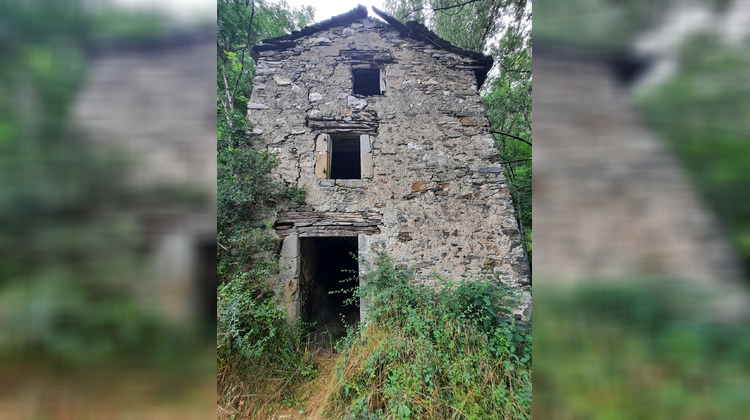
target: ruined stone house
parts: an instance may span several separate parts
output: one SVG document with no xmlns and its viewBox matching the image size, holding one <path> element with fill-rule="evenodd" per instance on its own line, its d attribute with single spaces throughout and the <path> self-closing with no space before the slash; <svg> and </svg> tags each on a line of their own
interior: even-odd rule
<svg viewBox="0 0 750 420">
<path fill-rule="evenodd" d="M 435 286 L 446 280 L 489 278 L 494 275 L 520 290 L 528 290 L 530 275 L 505 177 L 499 165 L 479 91 L 493 63 L 490 57 L 456 48 L 416 22 L 401 23 L 392 16 L 373 8 L 382 21 L 368 16 L 366 7 L 361 6 L 351 11 L 278 38 L 266 40 L 252 49 L 257 69 L 248 114 L 258 146 L 278 156 L 281 163 L 272 172 L 280 180 L 306 189 L 305 204 L 273 215 L 276 233 L 283 241 L 280 260 L 281 280 L 277 293 L 284 299 L 289 320 L 332 322 L 342 310 L 350 321 L 365 317 L 365 308 L 348 310 L 340 305 L 346 296 L 327 293 L 343 287 L 339 281 L 352 274 L 341 274 L 342 269 L 361 274 L 368 267 L 350 256 L 355 253 L 361 261 L 370 261 L 377 249 L 388 252 L 400 266 L 414 271 L 417 281 Z M 525 299 L 515 314 L 530 316 L 530 295 L 524 291 Z"/>
<path fill-rule="evenodd" d="M 533 98 L 535 151 L 534 207 L 536 211 L 535 254 L 541 256 L 536 263 L 536 276 L 548 285 L 575 285 L 585 281 L 618 281 L 645 278 L 659 282 L 666 278 L 675 278 L 701 291 L 719 313 L 726 316 L 747 312 L 749 298 L 741 283 L 742 273 L 719 225 L 701 201 L 676 159 L 649 129 L 628 98 L 625 82 L 634 78 L 622 70 L 627 58 L 606 50 L 566 48 L 559 45 L 549 46 L 537 41 L 535 45 L 534 69 L 535 91 Z"/>
<path fill-rule="evenodd" d="M 74 106 L 73 115 L 74 124 L 88 141 L 102 152 L 124 162 L 124 186 L 113 187 L 127 199 L 118 211 L 129 215 L 128 219 L 134 221 L 135 239 L 144 264 L 143 275 L 128 283 L 143 307 L 173 325 L 192 328 L 199 324 L 214 325 L 216 310 L 216 167 L 215 64 L 208 58 L 215 55 L 215 37 L 213 31 L 197 30 L 187 32 L 169 33 L 147 40 L 113 42 L 92 51 L 89 77 Z M 145 197 L 159 195 L 157 202 Z"/>
</svg>

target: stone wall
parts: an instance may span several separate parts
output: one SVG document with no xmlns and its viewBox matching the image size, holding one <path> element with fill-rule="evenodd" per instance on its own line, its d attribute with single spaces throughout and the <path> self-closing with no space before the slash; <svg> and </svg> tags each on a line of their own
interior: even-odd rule
<svg viewBox="0 0 750 420">
<path fill-rule="evenodd" d="M 525 288 L 530 281 L 526 257 L 520 243 L 520 235 L 502 168 L 492 162 L 496 155 L 478 88 L 472 59 L 403 35 L 391 25 L 367 17 L 298 38 L 285 48 L 260 50 L 256 75 L 248 116 L 261 147 L 280 157 L 280 164 L 273 172 L 279 179 L 306 189 L 306 203 L 298 212 L 360 212 L 367 221 L 377 220 L 377 233 L 360 234 L 366 249 L 386 250 L 399 263 L 414 269 L 420 282 L 434 284 L 443 280 L 475 279 L 496 273 L 508 284 Z M 319 163 L 326 156 L 326 136 L 340 133 L 362 135 L 362 179 L 342 180 L 327 179 Z M 353 95 L 352 68 L 380 68 L 382 96 Z"/>
<path fill-rule="evenodd" d="M 574 285 L 587 280 L 612 281 L 642 277 L 661 279 L 668 277 L 690 281 L 694 285 L 719 296 L 717 310 L 735 314 L 747 306 L 748 299 L 740 283 L 740 269 L 719 226 L 706 209 L 675 160 L 656 137 L 649 131 L 628 100 L 625 90 L 617 83 L 608 60 L 594 54 L 550 53 L 539 49 L 534 58 L 535 93 L 533 98 L 535 151 L 534 162 L 535 254 L 541 257 L 535 263 L 535 275 L 548 285 Z"/>
<path fill-rule="evenodd" d="M 216 136 L 215 63 L 205 58 L 215 55 L 215 36 L 213 31 L 192 33 L 165 34 L 162 38 L 129 43 L 121 42 L 96 51 L 88 71 L 89 76 L 72 110 L 72 124 L 101 154 L 113 156 L 124 162 L 123 175 L 126 186 L 114 185 L 124 197 L 116 210 L 134 222 L 138 230 L 137 242 L 148 265 L 136 281 L 127 280 L 145 311 L 155 312 L 174 325 L 185 327 L 196 325 L 196 321 L 206 321 L 206 291 L 215 290 L 216 285 L 215 261 L 204 249 L 216 246 Z M 180 193 L 194 198 L 188 201 L 176 194 L 171 200 L 163 191 Z M 160 201 L 149 198 L 159 191 Z"/>
</svg>

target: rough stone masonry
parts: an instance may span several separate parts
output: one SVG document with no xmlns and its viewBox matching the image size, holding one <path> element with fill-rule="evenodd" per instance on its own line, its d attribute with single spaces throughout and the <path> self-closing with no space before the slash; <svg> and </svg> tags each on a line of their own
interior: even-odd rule
<svg viewBox="0 0 750 420">
<path fill-rule="evenodd" d="M 281 260 L 283 291 L 288 317 L 295 320 L 299 314 L 301 283 L 299 241 L 306 237 L 358 237 L 360 259 L 371 260 L 373 250 L 385 250 L 401 265 L 413 270 L 420 283 L 437 285 L 446 280 L 487 278 L 497 273 L 502 281 L 523 291 L 524 301 L 515 313 L 528 319 L 531 309 L 529 269 L 503 170 L 497 163 L 489 123 L 478 91 L 493 61 L 488 57 L 456 48 L 415 22 L 404 24 L 375 9 L 386 22 L 367 17 L 367 8 L 361 7 L 283 37 L 267 40 L 252 50 L 257 68 L 248 114 L 259 147 L 277 155 L 281 163 L 272 171 L 280 180 L 306 189 L 305 205 L 275 215 L 276 232 L 283 240 Z M 356 169 L 347 177 L 331 176 L 345 164 Z"/>
</svg>

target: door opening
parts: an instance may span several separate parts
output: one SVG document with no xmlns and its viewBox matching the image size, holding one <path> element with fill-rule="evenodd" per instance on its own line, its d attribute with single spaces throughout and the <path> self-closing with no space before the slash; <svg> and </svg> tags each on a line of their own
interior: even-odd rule
<svg viewBox="0 0 750 420">
<path fill-rule="evenodd" d="M 357 324 L 360 315 L 358 299 L 353 298 L 353 288 L 358 286 L 358 262 L 355 257 L 358 250 L 358 237 L 315 237 L 311 238 L 300 238 L 300 311 L 301 321 L 315 323 L 314 330 L 323 333 L 328 332 L 333 340 L 339 338 L 346 334 L 346 326 Z"/>
<path fill-rule="evenodd" d="M 201 243 L 197 247 L 197 265 L 194 280 L 194 289 L 197 296 L 195 301 L 196 307 L 194 311 L 197 313 L 199 322 L 204 326 L 207 336 L 215 336 L 215 332 L 217 311 L 216 290 L 217 286 L 217 246 L 216 242 L 210 242 L 206 241 Z"/>
</svg>

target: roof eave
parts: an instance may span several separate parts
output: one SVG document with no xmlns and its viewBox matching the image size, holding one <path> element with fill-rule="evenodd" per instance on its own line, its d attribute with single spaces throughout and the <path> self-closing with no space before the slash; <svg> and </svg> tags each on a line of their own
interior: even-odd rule
<svg viewBox="0 0 750 420">
<path fill-rule="evenodd" d="M 352 21 L 368 17 L 367 7 L 359 4 L 357 7 L 347 12 L 308 26 L 297 31 L 279 37 L 262 40 L 260 44 L 253 46 L 251 54 L 253 58 L 257 62 L 258 53 L 262 51 L 291 48 L 296 45 L 294 41 L 299 38 L 337 26 L 343 25 Z"/>
<path fill-rule="evenodd" d="M 403 23 L 390 14 L 380 10 L 372 6 L 373 11 L 381 18 L 398 30 L 401 35 L 405 37 L 407 36 L 412 38 L 430 43 L 441 49 L 472 59 L 476 65 L 475 74 L 477 81 L 477 87 L 480 88 L 486 79 L 489 72 L 493 64 L 493 58 L 480 53 L 475 52 L 462 49 L 453 45 L 439 36 L 417 21 L 410 21 Z"/>
</svg>

